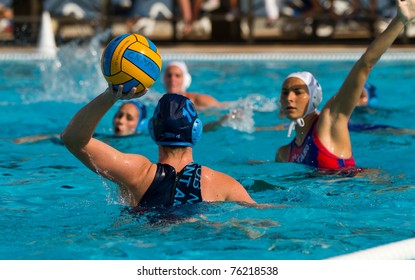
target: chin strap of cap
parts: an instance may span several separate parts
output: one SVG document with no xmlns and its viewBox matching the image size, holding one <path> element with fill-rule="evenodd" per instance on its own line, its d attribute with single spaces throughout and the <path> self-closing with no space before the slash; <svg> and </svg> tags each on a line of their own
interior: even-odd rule
<svg viewBox="0 0 415 280">
<path fill-rule="evenodd" d="M 295 128 L 295 127 L 297 124 L 302 127 L 304 127 L 305 123 L 303 118 L 300 118 L 292 121 L 291 122 L 288 129 L 288 133 L 287 137 L 290 137 L 292 132 Z"/>
</svg>

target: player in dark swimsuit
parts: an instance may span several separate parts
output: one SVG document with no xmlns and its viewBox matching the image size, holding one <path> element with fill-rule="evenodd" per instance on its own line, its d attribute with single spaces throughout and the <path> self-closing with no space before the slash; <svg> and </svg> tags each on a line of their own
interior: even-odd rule
<svg viewBox="0 0 415 280">
<path fill-rule="evenodd" d="M 123 189 L 128 191 L 131 197 L 130 205 L 134 206 L 138 205 L 146 207 L 171 206 L 196 203 L 202 201 L 233 201 L 251 203 L 255 203 L 241 184 L 230 176 L 193 162 L 193 146 L 200 140 L 202 133 L 202 125 L 192 102 L 186 97 L 176 94 L 166 94 L 160 99 L 152 117 L 148 122 L 149 134 L 158 146 L 159 157 L 157 163 L 153 163 L 143 155 L 123 153 L 103 142 L 92 137 L 94 130 L 100 120 L 117 100 L 123 98 L 129 99 L 137 97 L 134 87 L 128 95 L 122 95 L 122 85 L 116 93 L 110 85 L 107 90 L 98 96 L 83 108 L 75 115 L 60 137 L 68 150 L 93 171 L 116 183 Z"/>
</svg>

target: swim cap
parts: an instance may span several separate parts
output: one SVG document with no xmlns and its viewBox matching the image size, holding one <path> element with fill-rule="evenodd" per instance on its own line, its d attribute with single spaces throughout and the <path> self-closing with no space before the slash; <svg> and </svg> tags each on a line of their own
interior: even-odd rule
<svg viewBox="0 0 415 280">
<path fill-rule="evenodd" d="M 167 93 L 160 99 L 156 107 L 152 118 L 149 120 L 148 127 L 150 135 L 157 144 L 163 146 L 188 146 L 193 147 L 200 139 L 202 135 L 203 125 L 201 121 L 198 117 L 197 112 L 192 102 L 187 98 L 178 94 Z"/>
<path fill-rule="evenodd" d="M 290 78 L 298 78 L 302 80 L 307 86 L 309 93 L 309 97 L 310 95 L 308 106 L 306 111 L 302 117 L 291 122 L 288 132 L 288 137 L 290 137 L 292 131 L 297 123 L 302 127 L 304 126 L 304 117 L 305 117 L 312 112 L 317 111 L 317 107 L 318 107 L 322 100 L 322 89 L 320 85 L 313 75 L 309 72 L 294 72 L 287 76 L 284 81 Z"/>
<path fill-rule="evenodd" d="M 147 118 L 146 120 L 147 114 L 147 110 L 145 105 L 139 101 L 137 100 L 131 100 L 126 102 L 125 102 L 120 106 L 122 106 L 125 104 L 130 104 L 134 105 L 137 109 L 139 113 L 139 117 L 137 123 L 137 125 L 135 131 L 138 133 L 144 132 L 143 131 L 147 125 Z M 114 116 L 113 118 L 113 122 L 117 116 L 118 111 Z"/>
<path fill-rule="evenodd" d="M 172 61 L 167 65 L 165 69 L 167 69 L 172 66 L 175 66 L 182 70 L 183 77 L 183 81 L 182 90 L 185 91 L 188 89 L 191 83 L 192 79 L 185 62 L 179 61 Z"/>
<path fill-rule="evenodd" d="M 142 132 L 144 128 L 146 123 L 147 111 L 146 107 L 144 104 L 137 100 L 131 100 L 125 103 L 133 104 L 138 109 L 139 113 L 139 117 L 136 129 L 136 132 Z"/>
<path fill-rule="evenodd" d="M 375 86 L 368 83 L 365 83 L 364 85 L 364 89 L 365 89 L 367 93 L 367 97 L 368 101 L 367 102 L 367 106 L 372 106 L 376 104 L 378 100 L 377 97 L 376 87 Z"/>
</svg>

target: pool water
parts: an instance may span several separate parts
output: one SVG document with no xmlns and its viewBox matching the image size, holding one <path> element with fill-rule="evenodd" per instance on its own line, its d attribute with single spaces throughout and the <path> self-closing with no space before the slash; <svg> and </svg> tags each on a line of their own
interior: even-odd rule
<svg viewBox="0 0 415 280">
<path fill-rule="evenodd" d="M 145 214 L 133 214 L 119 197 L 116 186 L 88 170 L 57 141 L 46 140 L 33 143 L 15 144 L 12 139 L 35 134 L 59 134 L 77 111 L 91 99 L 104 90 L 106 85 L 99 68 L 100 51 L 93 47 L 83 48 L 69 45 L 62 47 L 56 60 L 0 61 L 0 123 L 3 131 L 0 140 L 0 259 L 113 259 L 286 259 L 290 260 L 324 259 L 414 237 L 415 233 L 414 189 L 415 136 L 410 134 L 374 133 L 351 133 L 354 155 L 358 165 L 372 170 L 355 177 L 319 174 L 312 169 L 298 164 L 273 162 L 276 150 L 279 146 L 289 142 L 286 131 L 255 131 L 255 127 L 273 125 L 283 122 L 278 117 L 276 104 L 280 85 L 284 77 L 292 71 L 305 70 L 313 72 L 323 86 L 323 104 L 335 92 L 353 64 L 352 60 L 318 60 L 250 59 L 250 55 L 234 60 L 210 60 L 193 58 L 187 61 L 193 77 L 191 91 L 208 93 L 223 101 L 234 100 L 232 109 L 242 109 L 241 120 L 230 121 L 216 131 L 206 132 L 194 150 L 195 161 L 229 174 L 241 182 L 256 201 L 271 207 L 248 207 L 235 203 L 207 203 Z M 356 114 L 352 117 L 359 122 L 382 124 L 415 129 L 415 100 L 412 95 L 415 84 L 415 60 L 381 60 L 368 80 L 378 86 L 379 106 L 370 112 Z M 105 141 L 125 152 L 141 153 L 156 162 L 158 150 L 147 134 L 123 139 L 106 137 Z M 151 111 L 164 90 L 160 79 L 143 99 Z M 111 120 L 116 108 L 112 108 L 99 125 L 96 132 L 111 135 Z M 228 112 L 210 110 L 199 115 L 205 124 Z M 252 164 L 252 160 L 264 161 L 264 164 Z M 187 219 L 170 219 L 174 216 Z"/>
</svg>

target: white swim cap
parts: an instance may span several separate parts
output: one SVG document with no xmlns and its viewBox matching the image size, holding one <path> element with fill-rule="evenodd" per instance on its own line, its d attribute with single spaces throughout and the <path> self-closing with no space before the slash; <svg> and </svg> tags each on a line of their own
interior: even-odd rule
<svg viewBox="0 0 415 280">
<path fill-rule="evenodd" d="M 288 137 L 290 137 L 292 131 L 297 123 L 302 127 L 304 126 L 304 117 L 305 117 L 312 112 L 317 111 L 317 107 L 318 107 L 322 100 L 322 89 L 320 85 L 313 75 L 309 72 L 294 72 L 287 76 L 284 81 L 290 78 L 299 78 L 307 85 L 310 97 L 307 109 L 303 116 L 300 118 L 292 121 L 289 127 L 288 133 Z"/>
<path fill-rule="evenodd" d="M 187 67 L 187 65 L 182 61 L 173 61 L 167 64 L 166 68 L 167 69 L 172 66 L 176 66 L 177 67 L 182 71 L 183 75 L 183 83 L 182 90 L 185 91 L 187 90 L 191 83 L 192 79 Z"/>
</svg>

